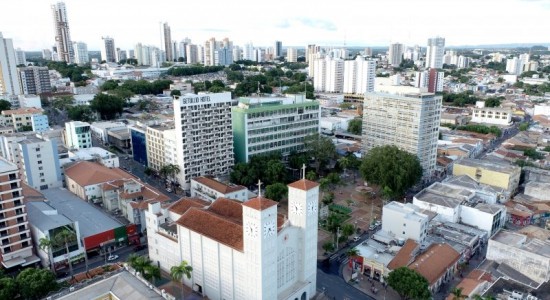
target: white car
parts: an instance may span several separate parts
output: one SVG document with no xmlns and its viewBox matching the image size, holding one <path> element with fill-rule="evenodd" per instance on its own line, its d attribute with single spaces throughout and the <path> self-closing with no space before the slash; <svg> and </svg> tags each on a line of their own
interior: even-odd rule
<svg viewBox="0 0 550 300">
<path fill-rule="evenodd" d="M 360 237 L 359 236 L 355 236 L 353 239 L 354 243 L 355 242 L 359 241 Z"/>
<path fill-rule="evenodd" d="M 119 256 L 117 255 L 109 255 L 109 258 L 108 256 L 107 261 L 113 261 L 119 258 Z"/>
</svg>

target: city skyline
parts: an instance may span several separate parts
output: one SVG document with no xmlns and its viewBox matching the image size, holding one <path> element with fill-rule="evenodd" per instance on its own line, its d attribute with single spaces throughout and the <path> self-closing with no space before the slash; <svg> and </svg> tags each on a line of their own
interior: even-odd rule
<svg viewBox="0 0 550 300">
<path fill-rule="evenodd" d="M 172 40 L 178 41 L 188 36 L 196 44 L 202 44 L 211 37 L 222 40 L 225 36 L 240 46 L 251 41 L 256 46 L 271 47 L 276 39 L 282 41 L 284 47 L 314 44 L 325 46 L 387 46 L 392 42 L 425 46 L 429 37 L 438 36 L 446 37 L 446 46 L 516 43 L 546 43 L 544 29 L 540 22 L 532 21 L 547 19 L 550 14 L 550 2 L 542 0 L 500 0 L 499 5 L 471 0 L 464 1 L 459 4 L 449 1 L 437 1 L 437 9 L 432 1 L 426 0 L 412 2 L 398 0 L 388 1 L 366 5 L 359 1 L 350 1 L 339 11 L 329 6 L 319 6 L 313 9 L 310 4 L 285 1 L 268 8 L 253 5 L 243 0 L 236 0 L 230 8 L 225 2 L 213 1 L 191 10 L 165 9 L 178 6 L 175 1 L 163 0 L 147 7 L 124 3 L 101 0 L 91 3 L 65 0 L 72 41 L 86 42 L 90 51 L 99 51 L 102 36 L 112 36 L 120 49 L 130 49 L 139 42 L 160 47 L 161 22 L 170 23 Z M 56 43 L 50 6 L 57 2 L 22 0 L 3 4 L 0 27 L 5 37 L 14 39 L 14 47 L 29 51 L 36 51 L 46 48 L 50 49 Z M 22 26 L 21 12 L 31 21 L 32 26 Z M 508 21 L 505 17 L 514 11 L 514 21 Z"/>
</svg>

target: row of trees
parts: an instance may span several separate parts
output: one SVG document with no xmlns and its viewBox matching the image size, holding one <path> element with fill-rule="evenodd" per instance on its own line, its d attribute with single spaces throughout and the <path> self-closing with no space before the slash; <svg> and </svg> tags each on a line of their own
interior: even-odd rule
<svg viewBox="0 0 550 300">
<path fill-rule="evenodd" d="M 170 80 L 163 79 L 159 79 L 152 82 L 145 80 L 128 80 L 121 84 L 119 80 L 107 80 L 101 87 L 103 91 L 107 91 L 111 94 L 116 95 L 124 99 L 128 99 L 135 94 L 146 95 L 155 94 L 161 94 L 164 90 L 168 89 L 173 82 Z"/>
<path fill-rule="evenodd" d="M 188 76 L 201 74 L 218 72 L 224 70 L 225 66 L 208 66 L 195 65 L 191 66 L 179 67 L 174 67 L 167 70 L 166 74 L 172 76 Z"/>
<path fill-rule="evenodd" d="M 502 133 L 501 129 L 496 126 L 492 126 L 478 125 L 469 124 L 471 125 L 464 125 L 456 127 L 457 130 L 460 130 L 474 132 L 484 134 L 492 134 L 498 137 L 500 137 Z"/>
<path fill-rule="evenodd" d="M 463 107 L 467 105 L 472 105 L 476 103 L 476 101 L 478 101 L 481 99 L 473 95 L 473 91 L 467 91 L 465 92 L 459 93 L 457 94 L 445 92 L 442 93 L 444 103 L 452 103 L 453 106 L 456 106 Z"/>
</svg>

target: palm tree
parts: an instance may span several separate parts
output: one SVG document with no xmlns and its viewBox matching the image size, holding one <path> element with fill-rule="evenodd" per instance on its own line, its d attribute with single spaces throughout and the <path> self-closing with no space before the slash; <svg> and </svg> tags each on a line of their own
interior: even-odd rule
<svg viewBox="0 0 550 300">
<path fill-rule="evenodd" d="M 144 278 L 150 281 L 152 281 L 153 285 L 155 284 L 155 279 L 160 279 L 161 277 L 160 268 L 156 266 L 150 264 L 146 266 L 145 266 L 144 270 L 143 275 Z"/>
<path fill-rule="evenodd" d="M 359 256 L 359 252 L 357 248 L 353 248 L 349 249 L 346 253 L 346 255 L 348 258 L 352 258 L 358 256 Z"/>
<path fill-rule="evenodd" d="M 344 156 L 338 159 L 339 166 L 340 165 L 344 170 L 345 175 L 348 168 L 349 168 L 351 164 L 351 160 L 346 156 Z"/>
<path fill-rule="evenodd" d="M 462 300 L 466 298 L 466 296 L 462 294 L 462 292 L 463 288 L 458 288 L 456 287 L 451 290 L 451 294 L 453 295 L 453 300 Z"/>
<path fill-rule="evenodd" d="M 70 257 L 69 244 L 73 244 L 76 240 L 76 236 L 75 232 L 67 228 L 64 228 L 64 229 L 55 235 L 54 238 L 55 243 L 59 245 L 63 245 L 65 248 L 66 253 L 67 257 L 67 262 L 69 267 L 71 278 L 73 275 L 73 271 L 72 264 L 70 260 Z"/>
<path fill-rule="evenodd" d="M 151 261 L 147 258 L 143 256 L 139 256 L 134 254 L 131 254 L 128 258 L 128 260 L 127 260 L 131 267 L 135 269 L 136 271 L 137 272 L 141 273 L 145 277 L 144 273 L 146 268 L 150 266 L 151 266 Z"/>
<path fill-rule="evenodd" d="M 178 266 L 172 266 L 170 270 L 170 274 L 173 281 L 178 281 L 179 283 L 182 279 L 184 275 L 188 278 L 186 279 L 191 279 L 191 273 L 194 269 L 192 267 L 188 265 L 187 261 L 183 260 Z M 183 281 L 182 284 L 182 299 L 184 299 L 183 288 Z"/>
<path fill-rule="evenodd" d="M 39 248 L 44 251 L 46 251 L 48 255 L 48 259 L 50 266 L 51 270 L 55 272 L 54 267 L 53 262 L 54 264 L 53 257 L 52 249 L 53 247 L 53 242 L 49 239 L 45 237 L 43 237 L 39 239 Z"/>
<path fill-rule="evenodd" d="M 178 164 L 169 164 L 168 167 L 168 173 L 171 178 L 172 189 L 174 190 L 174 193 L 176 193 L 175 184 L 176 179 L 176 175 L 180 173 L 181 169 Z"/>
</svg>

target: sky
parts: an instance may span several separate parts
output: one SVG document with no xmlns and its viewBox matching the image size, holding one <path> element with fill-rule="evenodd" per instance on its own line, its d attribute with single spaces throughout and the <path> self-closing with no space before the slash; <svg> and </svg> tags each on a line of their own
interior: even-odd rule
<svg viewBox="0 0 550 300">
<path fill-rule="evenodd" d="M 227 0 L 192 1 L 172 0 L 137 1 L 98 0 L 91 1 L 65 0 L 72 41 L 84 41 L 90 50 L 99 50 L 102 36 L 114 37 L 116 47 L 123 49 L 132 49 L 137 42 L 160 46 L 160 22 L 168 22 L 171 28 L 172 40 L 180 40 L 188 36 L 194 44 L 202 44 L 211 37 L 221 40 L 226 37 L 238 45 L 252 42 L 255 47 L 271 47 L 276 39 L 282 41 L 283 47 L 290 46 L 302 47 L 308 44 L 339 47 L 344 46 L 386 46 L 392 42 L 425 46 L 428 38 L 438 36 L 446 37 L 446 46 L 522 43 L 550 43 L 550 0 L 360 0 L 328 1 L 284 0 L 275 1 Z M 29 51 L 37 51 L 54 45 L 53 19 L 50 6 L 56 1 L 40 0 L 3 0 L 0 11 L 0 30 L 5 38 L 14 39 L 14 47 Z"/>
</svg>

